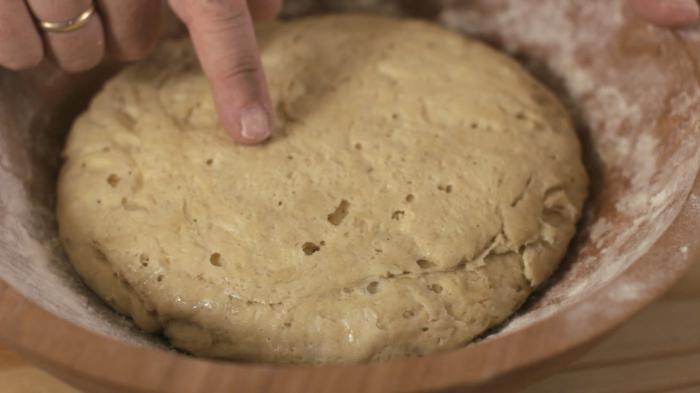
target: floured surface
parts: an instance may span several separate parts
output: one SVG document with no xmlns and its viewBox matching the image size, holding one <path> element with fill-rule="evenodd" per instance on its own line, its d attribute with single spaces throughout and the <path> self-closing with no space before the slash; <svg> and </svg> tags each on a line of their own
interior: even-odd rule
<svg viewBox="0 0 700 393">
<path fill-rule="evenodd" d="M 49 311 L 68 320 L 118 339 L 138 344 L 162 346 L 160 340 L 137 329 L 130 320 L 113 312 L 91 291 L 84 286 L 74 270 L 67 262 L 58 238 L 55 215 L 55 180 L 63 138 L 61 131 L 51 126 L 51 114 L 47 106 L 56 105 L 51 99 L 23 86 L 30 78 L 22 79 L 12 74 L 0 75 L 0 91 L 10 93 L 14 99 L 0 99 L 4 105 L 0 106 L 0 202 L 0 278 L 29 298 Z M 54 87 L 66 92 L 67 81 L 64 74 L 45 66 L 38 76 L 44 86 Z M 93 82 L 94 76 L 76 80 L 71 86 Z M 15 95 L 16 91 L 24 91 L 25 95 Z M 75 97 L 70 102 L 80 102 Z"/>
<path fill-rule="evenodd" d="M 596 189 L 585 223 L 586 227 L 571 259 L 573 263 L 554 286 L 539 299 L 534 309 L 509 325 L 507 331 L 512 331 L 551 315 L 567 304 L 581 299 L 587 291 L 594 291 L 616 277 L 650 249 L 671 223 L 687 197 L 700 163 L 697 139 L 700 132 L 700 117 L 697 110 L 700 94 L 698 90 L 695 60 L 686 49 L 682 41 L 697 42 L 699 34 L 690 32 L 681 36 L 631 20 L 624 12 L 622 1 L 590 3 L 583 9 L 575 2 L 548 1 L 538 4 L 538 11 L 552 23 L 521 20 L 529 5 L 513 0 L 492 3 L 477 10 L 460 5 L 442 15 L 446 24 L 502 42 L 510 51 L 525 53 L 535 66 L 546 65 L 548 72 L 562 77 L 563 88 L 569 95 L 591 135 L 589 162 L 595 169 L 594 182 Z M 655 284 L 651 282 L 629 284 L 637 288 L 637 297 L 621 296 L 610 299 L 610 306 L 600 311 L 608 313 L 625 312 L 623 303 L 639 301 Z M 684 260 L 683 254 L 670 250 L 666 263 Z M 654 61 L 660 55 L 672 60 L 666 64 Z M 496 22 L 484 17 L 484 12 L 494 16 Z M 572 328 L 582 320 L 573 317 Z M 517 40 L 524 35 L 529 37 L 525 43 Z M 546 53 L 548 57 L 544 62 L 541 56 Z M 663 268 L 657 274 L 664 275 Z"/>
<path fill-rule="evenodd" d="M 73 128 L 65 150 L 66 159 L 59 184 L 59 222 L 62 241 L 78 273 L 104 298 L 148 331 L 163 331 L 175 345 L 197 354 L 238 359 L 289 362 L 353 362 L 418 355 L 459 346 L 506 318 L 555 268 L 572 235 L 588 187 L 579 146 L 566 112 L 555 98 L 513 62 L 485 46 L 426 23 L 365 16 L 335 16 L 260 28 L 260 46 L 281 124 L 271 142 L 256 148 L 233 145 L 217 124 L 209 89 L 188 43 L 167 43 L 145 63 L 132 67 L 107 84 Z"/>
</svg>

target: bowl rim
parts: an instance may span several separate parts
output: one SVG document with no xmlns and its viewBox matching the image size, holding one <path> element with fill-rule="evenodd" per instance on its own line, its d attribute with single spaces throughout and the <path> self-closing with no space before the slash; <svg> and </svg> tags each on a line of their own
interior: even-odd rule
<svg viewBox="0 0 700 393">
<path fill-rule="evenodd" d="M 356 390 L 369 392 L 443 389 L 458 387 L 466 389 L 481 389 L 504 379 L 573 352 L 609 333 L 669 289 L 696 260 L 700 260 L 700 243 L 692 240 L 692 228 L 697 228 L 700 221 L 700 176 L 696 174 L 695 180 L 676 218 L 645 254 L 589 296 L 569 302 L 559 311 L 514 331 L 504 333 L 494 340 L 487 339 L 457 350 L 436 353 L 422 357 L 353 365 L 306 366 L 241 363 L 192 357 L 184 354 L 130 343 L 89 330 L 73 322 L 58 317 L 24 296 L 0 279 L 0 343 L 28 357 L 42 367 L 69 381 L 135 392 L 193 392 L 205 384 L 211 392 L 228 391 L 233 385 L 244 391 L 308 391 L 311 387 Z M 620 296 L 619 287 L 639 284 L 644 290 L 634 297 Z M 660 263 L 664 263 L 664 274 L 655 274 Z M 575 325 L 577 335 L 567 335 Z M 600 304 L 605 304 L 606 312 L 600 313 Z"/>
</svg>

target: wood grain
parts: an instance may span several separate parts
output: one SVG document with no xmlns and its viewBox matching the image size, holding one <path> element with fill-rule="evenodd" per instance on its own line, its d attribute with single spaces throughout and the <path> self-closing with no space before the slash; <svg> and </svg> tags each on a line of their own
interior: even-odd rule
<svg viewBox="0 0 700 393">
<path fill-rule="evenodd" d="M 521 393 L 559 393 L 564 391 L 574 393 L 700 393 L 700 319 L 700 262 L 696 264 L 680 282 L 660 300 L 651 305 L 575 363 L 545 380 L 526 389 Z M 74 393 L 78 392 L 10 351 L 0 348 L 0 378 L 3 393 Z"/>
<path fill-rule="evenodd" d="M 13 283 L 0 281 L 0 341 L 91 392 L 250 392 L 281 393 L 319 391 L 378 393 L 421 390 L 445 392 L 452 388 L 478 393 L 510 392 L 541 376 L 551 375 L 663 294 L 700 255 L 696 232 L 700 222 L 700 178 L 687 195 L 700 164 L 700 129 L 691 114 L 700 113 L 700 100 L 689 99 L 680 106 L 676 98 L 700 97 L 700 34 L 654 29 L 611 12 L 606 2 L 543 0 L 536 2 L 549 12 L 535 12 L 518 0 L 470 0 L 467 14 L 455 9 L 455 24 L 518 51 L 551 86 L 580 86 L 567 94 L 586 125 L 584 144 L 588 146 L 594 184 L 588 225 L 599 222 L 609 237 L 587 230 L 560 276 L 531 307 L 524 324 L 465 348 L 418 358 L 343 367 L 282 367 L 198 359 L 158 349 L 127 344 L 74 324 L 72 313 L 50 313 L 21 294 L 32 294 L 35 301 L 54 305 L 60 297 L 37 279 L 37 260 L 50 263 L 50 259 L 18 245 L 15 231 L 0 232 L 0 267 L 12 267 Z M 96 85 L 87 81 L 104 71 L 71 77 L 49 67 L 19 75 L 0 71 L 0 168 L 12 182 L 0 185 L 10 201 L 26 201 L 29 192 L 31 207 L 53 210 L 56 166 L 64 131 L 79 105 Z M 616 391 L 627 386 L 638 391 L 698 391 L 691 367 L 699 360 L 687 330 L 672 333 L 676 326 L 697 329 L 683 314 L 693 310 L 697 283 L 682 284 L 678 292 L 653 306 L 610 340 L 566 371 L 558 373 L 529 392 Z M 13 380 L 21 391 L 61 391 L 54 386 L 41 384 L 44 376 L 13 355 L 8 357 L 8 373 L 0 376 L 0 392 L 8 391 Z M 49 215 L 3 214 L 10 204 L 0 202 L 0 228 L 34 228 L 42 217 L 42 227 L 54 227 Z M 650 162 L 642 141 L 655 141 L 655 175 L 631 183 L 649 183 L 642 196 L 628 185 L 638 172 L 639 162 Z M 620 201 L 628 201 L 633 191 L 636 206 L 648 196 L 650 211 L 620 212 Z M 624 144 L 624 161 L 614 165 L 599 160 Z M 634 115 L 610 116 L 621 102 L 634 104 Z M 23 237 L 45 240 L 41 230 Z M 634 229 L 633 240 L 611 236 L 630 233 Z M 652 71 L 664 80 L 643 77 Z M 658 231 L 670 222 L 668 229 L 657 239 Z M 611 144 L 611 136 L 624 142 Z"/>
<path fill-rule="evenodd" d="M 696 263 L 681 281 L 661 299 L 653 304 L 627 323 L 619 330 L 566 369 L 527 389 L 522 393 L 557 393 L 565 391 L 569 393 L 645 393 L 658 392 L 681 393 L 700 393 L 700 263 Z"/>
</svg>

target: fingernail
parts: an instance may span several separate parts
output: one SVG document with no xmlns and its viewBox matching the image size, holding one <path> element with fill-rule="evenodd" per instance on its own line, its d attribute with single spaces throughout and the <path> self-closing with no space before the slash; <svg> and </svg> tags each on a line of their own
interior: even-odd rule
<svg viewBox="0 0 700 393">
<path fill-rule="evenodd" d="M 256 105 L 244 109 L 241 113 L 241 135 L 246 139 L 253 141 L 261 141 L 266 139 L 270 136 L 271 130 L 271 123 L 268 114 L 263 109 Z"/>
<path fill-rule="evenodd" d="M 659 4 L 664 6 L 673 8 L 680 12 L 686 13 L 690 16 L 697 17 L 700 12 L 700 7 L 698 4 L 697 0 L 657 0 Z"/>
</svg>

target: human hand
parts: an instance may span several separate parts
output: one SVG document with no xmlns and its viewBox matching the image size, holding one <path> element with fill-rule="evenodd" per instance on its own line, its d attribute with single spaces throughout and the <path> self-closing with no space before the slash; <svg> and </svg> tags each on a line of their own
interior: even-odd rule
<svg viewBox="0 0 700 393">
<path fill-rule="evenodd" d="M 654 24 L 665 27 L 684 27 L 696 23 L 700 20 L 700 9 L 697 0 L 627 0 L 629 7 L 636 13 L 643 18 Z"/>
<path fill-rule="evenodd" d="M 69 72 L 79 72 L 95 67 L 107 54 L 121 60 L 136 60 L 146 55 L 152 48 L 158 38 L 162 8 L 162 0 L 94 0 L 95 11 L 90 13 L 93 0 L 0 0 L 0 65 L 16 70 L 31 68 L 48 56 L 52 57 L 60 67 Z M 238 143 L 253 144 L 264 141 L 270 135 L 273 113 L 253 29 L 252 19 L 268 19 L 274 17 L 281 7 L 282 0 L 169 0 L 171 7 L 188 28 L 204 71 L 211 83 L 215 102 L 221 124 Z M 55 22 L 53 27 L 41 22 Z M 68 21 L 77 22 L 69 27 Z"/>
</svg>

